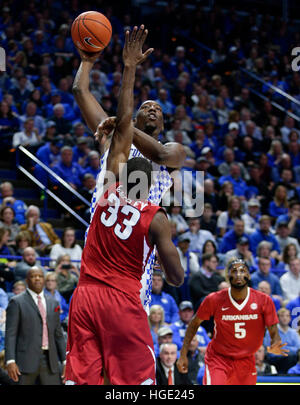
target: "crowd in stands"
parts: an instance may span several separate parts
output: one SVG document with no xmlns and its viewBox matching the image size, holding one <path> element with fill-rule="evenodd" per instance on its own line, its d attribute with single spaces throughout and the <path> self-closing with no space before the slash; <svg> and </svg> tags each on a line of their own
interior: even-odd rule
<svg viewBox="0 0 300 405">
<path fill-rule="evenodd" d="M 95 64 L 90 76 L 92 92 L 109 115 L 115 115 L 121 80 L 124 27 L 145 22 L 149 29 L 149 45 L 156 49 L 145 63 L 137 68 L 134 93 L 136 111 L 146 99 L 154 99 L 161 105 L 164 115 L 164 131 L 159 140 L 183 143 L 188 157 L 180 174 L 189 171 L 192 175 L 191 185 L 184 185 L 185 191 L 195 198 L 200 189 L 204 196 L 203 214 L 197 218 L 189 215 L 191 205 L 177 206 L 175 200 L 166 208 L 172 229 L 173 240 L 178 249 L 185 272 L 185 283 L 178 289 L 167 286 L 157 268 L 153 277 L 153 291 L 149 322 L 156 352 L 159 357 L 161 343 L 175 343 L 180 351 L 187 324 L 203 299 L 211 292 L 228 287 L 223 273 L 227 262 L 233 256 L 245 260 L 250 268 L 252 287 L 271 295 L 278 312 L 281 338 L 290 348 L 289 359 L 282 362 L 265 354 L 268 336 L 257 356 L 257 369 L 261 374 L 288 373 L 291 366 L 299 373 L 300 265 L 300 124 L 289 112 L 298 113 L 299 106 L 264 84 L 259 87 L 263 100 L 253 95 L 239 73 L 241 66 L 300 101 L 300 73 L 292 71 L 288 58 L 291 49 L 300 43 L 299 29 L 294 21 L 289 24 L 268 15 L 240 15 L 234 10 L 225 13 L 217 7 L 208 11 L 197 5 L 193 10 L 170 3 L 152 18 L 149 14 L 141 20 L 141 10 L 132 7 L 132 15 L 123 4 L 119 11 L 103 1 L 98 8 L 112 21 L 113 33 L 111 42 Z M 71 7 L 62 9 L 60 2 L 28 1 L 5 0 L 0 14 L 0 44 L 7 52 L 7 71 L 0 73 L 0 149 L 9 151 L 23 145 L 90 202 L 100 167 L 101 154 L 74 101 L 71 84 L 81 61 L 70 37 L 70 26 L 74 18 L 85 9 L 85 2 L 70 2 Z M 0 258 L 0 351 L 4 350 L 5 312 L 10 297 L 25 290 L 26 271 L 37 263 L 45 272 L 47 293 L 52 294 L 60 303 L 62 324 L 67 327 L 69 302 L 79 277 L 82 246 L 76 243 L 74 227 L 66 227 L 61 239 L 46 218 L 40 218 L 40 209 L 15 198 L 12 184 L 1 178 L 0 193 L 0 255 L 18 258 Z M 196 384 L 200 383 L 205 349 L 212 335 L 212 323 L 204 322 L 197 334 L 198 343 L 192 342 L 190 351 L 191 363 L 194 367 L 189 379 Z M 37 164 L 33 170 L 35 177 L 65 197 L 56 179 L 50 176 Z M 180 40 L 180 31 L 212 50 L 198 53 L 195 45 Z M 203 183 L 198 185 L 197 172 L 205 173 Z M 87 210 L 80 208 L 81 216 L 88 218 Z M 275 108 L 274 101 L 283 108 Z"/>
</svg>

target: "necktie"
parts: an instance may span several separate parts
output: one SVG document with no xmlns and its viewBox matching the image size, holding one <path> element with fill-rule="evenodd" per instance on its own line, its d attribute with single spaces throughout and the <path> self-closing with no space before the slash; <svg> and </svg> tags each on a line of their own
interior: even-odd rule
<svg viewBox="0 0 300 405">
<path fill-rule="evenodd" d="M 42 348 L 48 348 L 48 332 L 46 318 L 46 311 L 41 299 L 41 296 L 39 295 L 37 296 L 38 300 L 38 307 L 42 318 L 43 324 L 42 344 Z"/>
<path fill-rule="evenodd" d="M 36 246 L 39 246 L 42 242 L 41 238 L 40 237 L 39 233 L 36 226 L 34 228 L 34 241 Z"/>
<path fill-rule="evenodd" d="M 168 372 L 168 385 L 174 385 L 173 380 L 172 371 L 171 367 Z"/>
</svg>

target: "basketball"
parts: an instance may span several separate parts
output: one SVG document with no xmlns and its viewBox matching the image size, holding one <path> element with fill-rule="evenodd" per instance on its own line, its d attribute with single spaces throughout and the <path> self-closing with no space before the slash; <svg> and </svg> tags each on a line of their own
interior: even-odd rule
<svg viewBox="0 0 300 405">
<path fill-rule="evenodd" d="M 102 50 L 107 46 L 110 41 L 112 33 L 112 29 L 111 24 L 107 17 L 99 12 L 93 11 L 89 11 L 80 14 L 72 23 L 71 32 L 72 39 L 76 47 L 80 48 L 82 50 L 87 52 L 92 53 L 98 52 Z"/>
</svg>

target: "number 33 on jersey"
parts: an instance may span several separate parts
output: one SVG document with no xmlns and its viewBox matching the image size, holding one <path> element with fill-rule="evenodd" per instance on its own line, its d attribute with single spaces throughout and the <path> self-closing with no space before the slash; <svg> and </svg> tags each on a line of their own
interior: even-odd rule
<svg viewBox="0 0 300 405">
<path fill-rule="evenodd" d="M 81 274 L 95 278 L 102 282 L 128 293 L 136 293 L 139 295 L 141 277 L 144 271 L 145 266 L 153 249 L 148 239 L 148 233 L 150 225 L 154 217 L 158 210 L 162 210 L 162 208 L 147 201 L 133 201 L 128 199 L 125 194 L 121 185 L 113 184 L 100 199 L 97 205 L 90 225 L 85 247 L 82 258 Z"/>
</svg>

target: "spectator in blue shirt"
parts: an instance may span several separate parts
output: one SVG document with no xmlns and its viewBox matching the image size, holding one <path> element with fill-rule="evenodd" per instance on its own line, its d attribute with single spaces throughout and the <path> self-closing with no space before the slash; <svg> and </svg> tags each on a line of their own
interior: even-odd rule
<svg viewBox="0 0 300 405">
<path fill-rule="evenodd" d="M 88 155 L 87 165 L 85 168 L 85 174 L 87 173 L 92 174 L 95 180 L 100 170 L 100 156 L 98 152 L 93 150 L 94 151 L 90 151 Z"/>
<path fill-rule="evenodd" d="M 282 343 L 286 343 L 285 349 L 289 350 L 287 357 L 280 356 L 276 355 L 268 354 L 268 359 L 270 363 L 276 366 L 278 373 L 287 373 L 288 369 L 297 364 L 297 353 L 300 348 L 300 338 L 296 330 L 289 326 L 290 320 L 291 319 L 289 310 L 285 308 L 281 308 L 277 313 L 279 322 L 278 326 L 278 330 L 280 338 Z M 266 346 L 270 346 L 270 336 L 267 330 L 264 340 L 263 344 Z"/>
<path fill-rule="evenodd" d="M 276 188 L 274 193 L 274 197 L 272 201 L 270 202 L 268 210 L 271 217 L 276 218 L 281 215 L 284 215 L 288 213 L 288 205 L 287 190 L 284 186 L 279 184 Z"/>
<path fill-rule="evenodd" d="M 179 310 L 175 300 L 171 295 L 163 291 L 162 292 L 164 282 L 162 274 L 160 271 L 154 271 L 152 281 L 152 290 L 151 301 L 150 306 L 155 305 L 159 305 L 163 307 L 165 314 L 165 323 L 170 324 L 178 320 L 179 320 Z"/>
<path fill-rule="evenodd" d="M 247 190 L 247 185 L 246 183 L 241 176 L 241 169 L 239 164 L 235 162 L 233 162 L 230 166 L 230 174 L 226 176 L 221 176 L 219 179 L 219 184 L 221 185 L 226 181 L 230 181 L 233 185 L 234 190 L 234 194 L 238 196 L 245 196 L 245 194 Z"/>
<path fill-rule="evenodd" d="M 270 258 L 266 257 L 259 257 L 258 262 L 258 270 L 251 275 L 251 284 L 252 288 L 257 289 L 260 282 L 262 281 L 266 281 L 270 284 L 271 290 L 271 294 L 282 302 L 282 290 L 280 284 L 279 278 L 277 276 L 270 272 L 271 266 L 271 262 Z"/>
<path fill-rule="evenodd" d="M 274 297 L 271 293 L 271 287 L 269 282 L 267 281 L 260 281 L 258 284 L 257 290 L 269 295 L 273 302 L 275 306 L 276 310 L 276 313 L 281 307 L 281 302 L 278 298 Z"/>
<path fill-rule="evenodd" d="M 168 91 L 163 88 L 159 90 L 158 97 L 156 101 L 161 107 L 164 115 L 170 118 L 174 112 L 175 108 L 174 104 L 170 101 L 168 99 Z"/>
<path fill-rule="evenodd" d="M 60 150 L 64 145 L 63 136 L 57 136 L 39 148 L 36 155 L 38 159 L 48 167 L 51 168 L 60 162 Z M 47 173 L 40 165 L 36 164 L 35 169 L 35 177 L 41 182 L 45 185 L 47 185 L 47 181 L 48 175 Z"/>
<path fill-rule="evenodd" d="M 258 229 L 249 236 L 250 242 L 250 248 L 253 254 L 255 255 L 258 244 L 262 241 L 266 241 L 270 242 L 272 246 L 271 249 L 271 256 L 276 258 L 276 257 L 280 255 L 280 247 L 278 242 L 275 236 L 271 231 L 271 219 L 270 217 L 266 215 L 262 215 L 259 221 L 259 229 Z"/>
<path fill-rule="evenodd" d="M 194 315 L 194 311 L 192 302 L 188 301 L 182 301 L 179 306 L 179 315 L 180 319 L 170 325 L 173 332 L 173 343 L 176 343 L 179 350 L 181 349 L 187 328 L 189 323 Z M 207 334 L 205 329 L 203 327 L 199 327 L 196 334 L 198 341 L 198 345 L 203 355 L 207 346 L 210 341 L 210 339 Z"/>
<path fill-rule="evenodd" d="M 289 369 L 288 368 L 287 374 L 295 374 L 300 375 L 300 348 L 297 353 L 297 360 L 298 358 L 297 364 Z"/>
<path fill-rule="evenodd" d="M 72 188 L 77 189 L 82 186 L 82 179 L 84 172 L 83 168 L 77 163 L 73 161 L 73 152 L 72 148 L 68 146 L 64 146 L 61 150 L 60 155 L 60 162 L 53 167 L 53 171 L 69 184 Z M 58 184 L 58 180 L 53 178 L 53 182 Z"/>
<path fill-rule="evenodd" d="M 231 250 L 235 249 L 238 241 L 241 237 L 246 237 L 249 241 L 249 238 L 247 234 L 245 234 L 244 229 L 244 221 L 240 219 L 235 219 L 233 229 L 230 230 L 226 232 L 221 241 L 220 248 L 220 253 L 226 253 Z"/>
<path fill-rule="evenodd" d="M 295 329 L 297 329 L 297 327 L 300 327 L 300 293 L 299 296 L 296 298 L 288 302 L 285 307 L 290 311 L 291 319 L 290 326 Z"/>
<path fill-rule="evenodd" d="M 9 301 L 7 293 L 1 288 L 0 289 L 0 308 L 3 308 L 5 311 L 8 305 L 8 301 Z"/>
<path fill-rule="evenodd" d="M 19 224 L 23 224 L 26 222 L 25 215 L 27 209 L 27 205 L 21 200 L 16 199 L 13 194 L 14 194 L 14 189 L 12 183 L 8 182 L 4 182 L 0 184 L 0 194 L 1 192 L 0 200 L 0 204 L 3 206 L 8 206 L 12 207 L 15 213 L 15 221 Z"/>
</svg>

